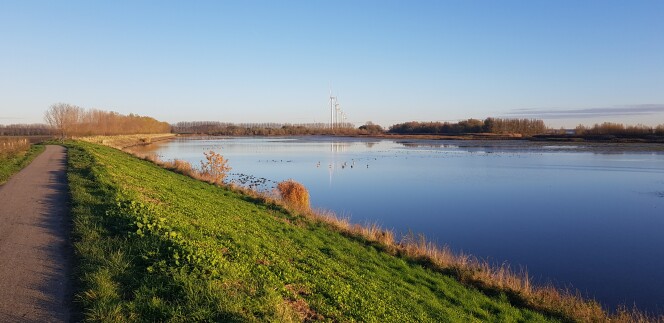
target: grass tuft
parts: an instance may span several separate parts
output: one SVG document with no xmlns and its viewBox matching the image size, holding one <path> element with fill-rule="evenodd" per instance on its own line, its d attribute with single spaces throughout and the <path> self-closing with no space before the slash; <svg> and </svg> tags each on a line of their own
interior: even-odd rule
<svg viewBox="0 0 664 323">
<path fill-rule="evenodd" d="M 287 180 L 281 182 L 277 184 L 277 189 L 279 193 L 285 202 L 290 206 L 299 210 L 310 210 L 309 191 L 301 184 L 293 180 Z"/>
</svg>

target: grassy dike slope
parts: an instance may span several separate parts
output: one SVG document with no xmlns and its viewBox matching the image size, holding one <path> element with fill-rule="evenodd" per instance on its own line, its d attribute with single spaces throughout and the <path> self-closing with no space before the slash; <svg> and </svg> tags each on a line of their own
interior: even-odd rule
<svg viewBox="0 0 664 323">
<path fill-rule="evenodd" d="M 68 177 L 72 196 L 73 236 L 78 263 L 76 273 L 80 279 L 76 297 L 83 319 L 93 321 L 300 321 L 304 320 L 405 322 L 410 321 L 550 321 L 555 320 L 529 310 L 512 306 L 504 295 L 490 297 L 476 290 L 465 287 L 452 278 L 387 254 L 364 242 L 344 236 L 319 223 L 289 213 L 278 207 L 257 202 L 246 196 L 171 172 L 112 148 L 86 143 L 69 143 Z"/>
</svg>

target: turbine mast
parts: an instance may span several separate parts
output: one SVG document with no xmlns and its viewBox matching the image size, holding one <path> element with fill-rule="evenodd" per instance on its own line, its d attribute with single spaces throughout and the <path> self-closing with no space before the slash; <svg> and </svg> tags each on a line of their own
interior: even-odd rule
<svg viewBox="0 0 664 323">
<path fill-rule="evenodd" d="M 340 104 L 338 101 L 338 96 L 333 94 L 333 93 L 330 87 L 329 94 L 329 99 L 330 115 L 329 128 L 333 130 L 338 128 L 342 128 L 347 126 L 346 119 L 347 121 L 347 115 L 340 106 Z"/>
</svg>

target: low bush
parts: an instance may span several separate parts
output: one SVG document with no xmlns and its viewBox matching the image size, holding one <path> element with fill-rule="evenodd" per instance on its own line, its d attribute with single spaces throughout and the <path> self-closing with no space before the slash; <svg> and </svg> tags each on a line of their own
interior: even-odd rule
<svg viewBox="0 0 664 323">
<path fill-rule="evenodd" d="M 205 158 L 206 156 L 206 161 L 201 161 L 201 166 L 200 175 L 207 181 L 214 184 L 222 184 L 224 180 L 231 168 L 228 164 L 228 160 L 227 160 L 220 154 L 211 150 L 208 152 L 204 152 Z"/>
<path fill-rule="evenodd" d="M 310 208 L 309 193 L 307 189 L 301 184 L 293 180 L 286 180 L 278 183 L 277 188 L 283 200 L 291 206 L 302 210 L 306 210 Z"/>
</svg>

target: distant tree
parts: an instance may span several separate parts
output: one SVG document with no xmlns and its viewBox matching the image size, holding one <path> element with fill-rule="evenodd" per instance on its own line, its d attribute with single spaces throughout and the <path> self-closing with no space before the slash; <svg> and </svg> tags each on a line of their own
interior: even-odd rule
<svg viewBox="0 0 664 323">
<path fill-rule="evenodd" d="M 495 122 L 496 123 L 494 118 L 486 118 L 484 121 L 483 130 L 488 133 L 493 133 L 495 130 L 496 126 Z"/>
<path fill-rule="evenodd" d="M 581 124 L 580 124 L 576 126 L 574 130 L 575 135 L 582 135 L 586 134 L 587 130 L 588 130 L 587 127 Z"/>
<path fill-rule="evenodd" d="M 377 125 L 370 121 L 366 121 L 365 125 L 360 126 L 358 129 L 363 131 L 369 134 L 379 134 L 384 132 L 384 129 L 379 125 Z"/>
<path fill-rule="evenodd" d="M 81 108 L 74 105 L 63 103 L 57 103 L 50 106 L 45 113 L 44 118 L 47 124 L 48 124 L 55 129 L 61 138 L 64 138 L 71 134 L 71 132 L 77 123 Z"/>
<path fill-rule="evenodd" d="M 480 120 L 476 119 L 467 119 L 469 120 L 462 121 L 458 123 L 459 129 L 461 132 L 468 133 L 479 133 L 483 132 L 484 124 L 484 122 Z"/>
<path fill-rule="evenodd" d="M 239 136 L 243 135 L 256 136 L 272 136 L 295 135 L 319 135 L 330 134 L 329 124 L 325 123 L 312 123 L 292 124 L 288 123 L 284 124 L 280 123 L 224 123 L 216 121 L 187 121 L 175 123 L 172 127 L 172 131 L 176 133 L 188 133 Z M 352 123 L 342 123 L 335 129 L 334 133 L 339 134 L 355 134 L 360 132 Z"/>
<path fill-rule="evenodd" d="M 578 125 L 575 130 L 575 135 L 586 136 L 604 136 L 627 137 L 645 137 L 655 135 L 662 131 L 661 130 L 662 125 L 655 128 L 641 124 L 624 126 L 626 125 L 619 123 L 605 122 L 600 124 L 596 124 L 591 127 L 587 127 L 583 125 Z"/>
<path fill-rule="evenodd" d="M 408 122 L 391 126 L 389 132 L 393 133 L 408 134 L 449 134 L 482 133 L 515 134 L 530 135 L 544 133 L 548 130 L 543 121 L 534 119 L 510 119 L 488 118 L 483 121 L 476 119 L 469 119 L 461 121 L 457 123 L 425 122 Z"/>
<path fill-rule="evenodd" d="M 655 130 L 655 134 L 658 135 L 664 135 L 664 124 L 660 124 L 662 125 L 658 125 Z"/>
</svg>

